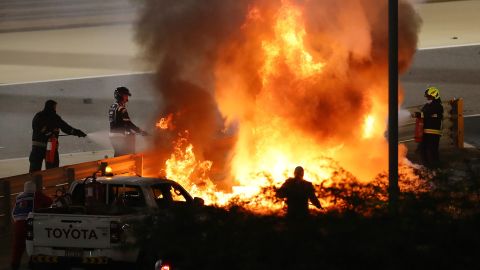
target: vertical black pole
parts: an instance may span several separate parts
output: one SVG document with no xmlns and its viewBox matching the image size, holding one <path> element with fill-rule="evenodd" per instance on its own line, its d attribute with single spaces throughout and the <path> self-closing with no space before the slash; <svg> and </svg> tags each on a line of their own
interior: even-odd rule
<svg viewBox="0 0 480 270">
<path fill-rule="evenodd" d="M 397 204 L 399 191 L 398 182 L 398 0 L 389 0 L 389 11 L 388 15 L 389 31 L 389 110 L 388 133 L 389 143 L 389 206 L 391 213 L 395 215 L 397 212 Z"/>
</svg>

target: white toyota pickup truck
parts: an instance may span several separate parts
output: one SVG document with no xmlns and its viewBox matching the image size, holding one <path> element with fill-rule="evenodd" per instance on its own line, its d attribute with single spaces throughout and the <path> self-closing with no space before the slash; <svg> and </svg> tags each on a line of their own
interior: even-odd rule
<svg viewBox="0 0 480 270">
<path fill-rule="evenodd" d="M 89 179 L 72 183 L 67 194 L 70 200 L 69 204 L 63 207 L 40 209 L 30 214 L 27 220 L 27 236 L 26 247 L 32 268 L 50 268 L 55 265 L 76 265 L 109 264 L 125 265 L 125 263 L 136 263 L 135 268 L 140 268 L 143 250 L 149 247 L 134 246 L 129 248 L 123 248 L 126 243 L 135 243 L 135 238 L 131 232 L 130 224 L 147 217 L 150 210 L 197 206 L 203 205 L 203 200 L 199 198 L 193 198 L 184 188 L 174 181 L 164 179 L 133 176 L 117 176 L 115 177 L 101 177 L 94 179 Z M 149 264 L 147 268 L 154 269 Z"/>
</svg>

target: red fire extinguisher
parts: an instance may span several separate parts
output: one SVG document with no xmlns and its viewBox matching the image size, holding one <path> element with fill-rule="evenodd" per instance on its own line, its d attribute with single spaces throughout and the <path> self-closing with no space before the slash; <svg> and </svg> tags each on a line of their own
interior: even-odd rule
<svg viewBox="0 0 480 270">
<path fill-rule="evenodd" d="M 415 127 L 415 142 L 422 142 L 423 134 L 423 127 L 424 125 L 423 118 L 418 117 L 416 118 Z"/>
<path fill-rule="evenodd" d="M 57 148 L 58 142 L 57 138 L 53 135 L 48 139 L 47 143 L 46 154 L 45 158 L 46 162 L 51 163 L 53 163 L 55 160 L 55 155 Z"/>
</svg>

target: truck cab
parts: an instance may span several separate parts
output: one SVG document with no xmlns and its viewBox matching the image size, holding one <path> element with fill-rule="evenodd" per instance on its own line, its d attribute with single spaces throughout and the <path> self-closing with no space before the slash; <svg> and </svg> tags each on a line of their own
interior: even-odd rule
<svg viewBox="0 0 480 270">
<path fill-rule="evenodd" d="M 180 185 L 174 181 L 166 179 L 131 176 L 116 176 L 76 181 L 71 184 L 67 193 L 69 203 L 63 207 L 40 209 L 31 213 L 27 220 L 27 234 L 26 249 L 33 267 L 55 264 L 69 264 L 73 265 L 86 264 L 133 263 L 138 261 L 142 251 L 141 247 L 123 249 L 126 243 L 135 244 L 135 237 L 129 231 L 131 223 L 146 217 L 151 210 L 173 209 L 177 207 L 191 207 L 203 205 L 203 200 L 199 198 L 194 198 Z"/>
</svg>

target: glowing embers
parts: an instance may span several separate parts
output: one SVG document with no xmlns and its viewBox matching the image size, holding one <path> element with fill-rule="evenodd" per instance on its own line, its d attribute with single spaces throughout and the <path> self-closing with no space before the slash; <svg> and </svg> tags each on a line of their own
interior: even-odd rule
<svg viewBox="0 0 480 270">
<path fill-rule="evenodd" d="M 173 114 L 169 114 L 168 116 L 162 118 L 156 123 L 156 127 L 165 130 L 172 130 L 174 129 L 173 120 Z"/>
</svg>

